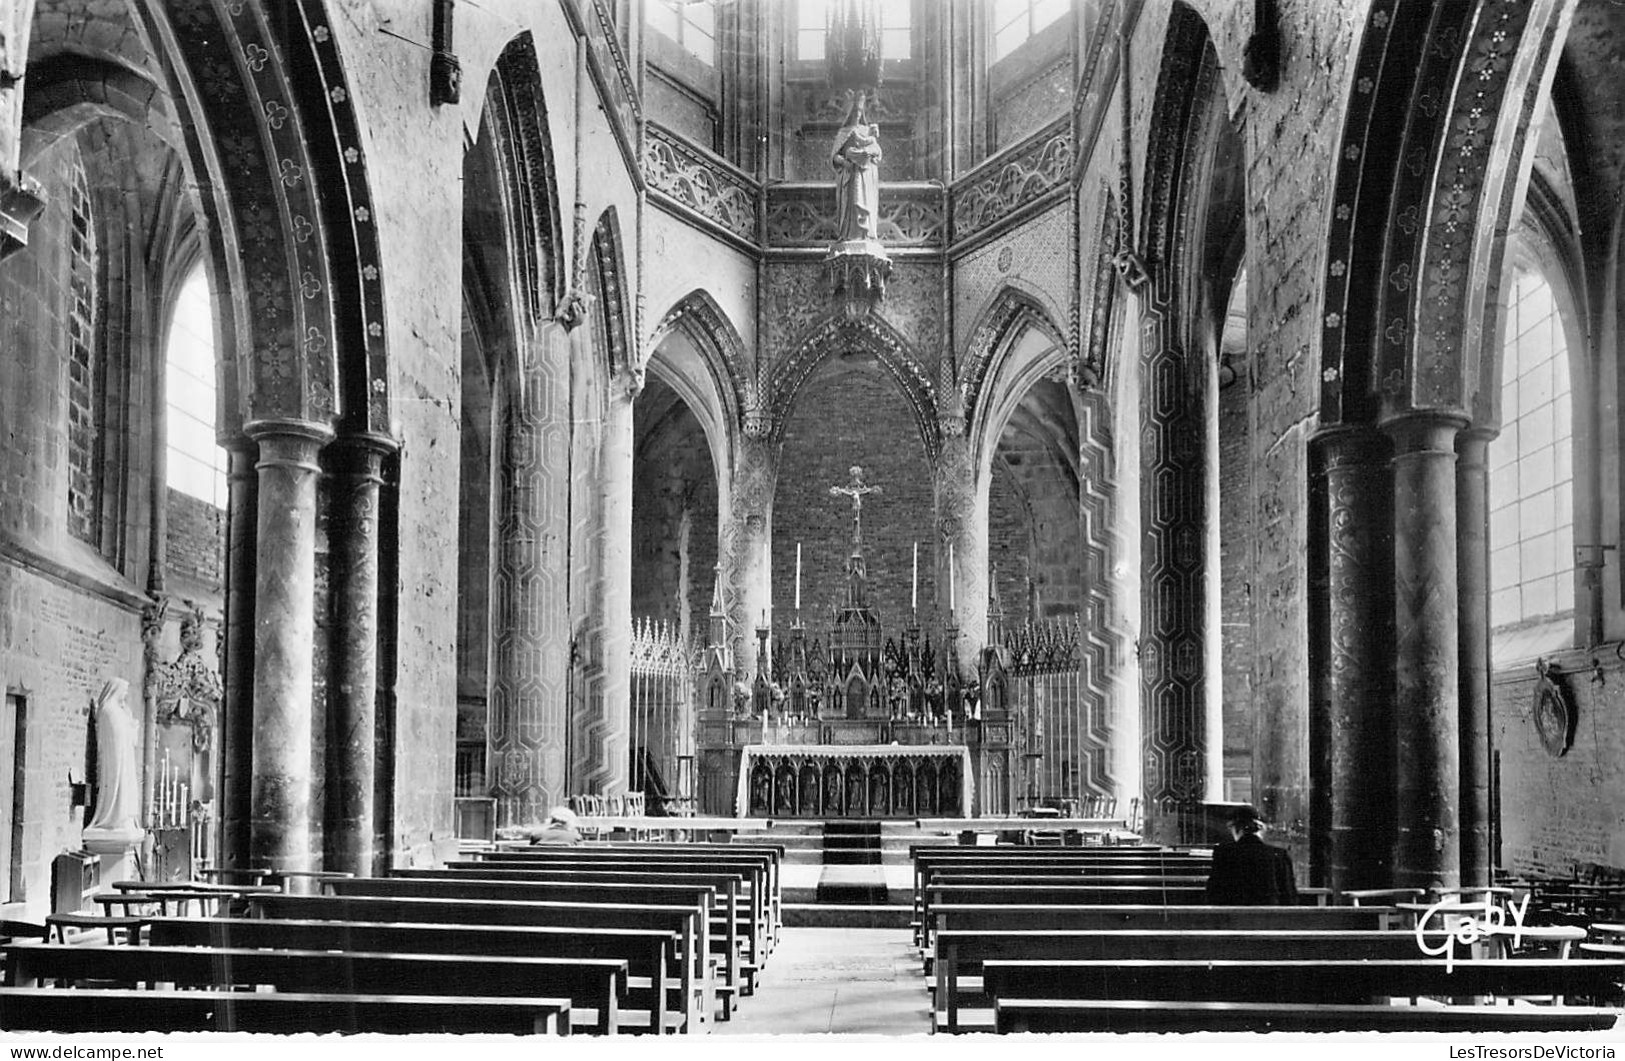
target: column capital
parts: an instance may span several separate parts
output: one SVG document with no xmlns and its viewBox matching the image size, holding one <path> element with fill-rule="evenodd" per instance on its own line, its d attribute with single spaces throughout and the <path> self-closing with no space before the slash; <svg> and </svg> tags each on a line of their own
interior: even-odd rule
<svg viewBox="0 0 1625 1061">
<path fill-rule="evenodd" d="M 1395 442 L 1396 458 L 1412 454 L 1439 453 L 1455 454 L 1455 438 L 1469 422 L 1459 414 L 1444 412 L 1412 412 L 1383 422 L 1380 427 Z"/>
<path fill-rule="evenodd" d="M 1343 468 L 1385 463 L 1389 458 L 1392 447 L 1391 435 L 1373 425 L 1339 424 L 1322 430 L 1313 436 L 1312 442 L 1320 450 L 1323 473 Z"/>
<path fill-rule="evenodd" d="M 315 443 L 319 449 L 335 438 L 334 428 L 329 424 L 313 421 L 277 418 L 251 421 L 244 425 L 243 432 L 246 437 L 260 444 L 272 440 L 304 440 Z"/>
</svg>

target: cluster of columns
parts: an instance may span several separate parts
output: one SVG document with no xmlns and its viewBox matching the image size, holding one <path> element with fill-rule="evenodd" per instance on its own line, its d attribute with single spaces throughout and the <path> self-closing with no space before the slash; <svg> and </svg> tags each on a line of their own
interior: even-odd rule
<svg viewBox="0 0 1625 1061">
<path fill-rule="evenodd" d="M 633 405 L 639 388 L 637 374 L 623 367 L 607 389 L 602 426 L 573 423 L 571 360 L 591 353 L 573 349 L 572 333 L 557 321 L 541 325 L 521 356 L 516 380 L 498 380 L 496 437 L 500 438 L 491 628 L 491 673 L 487 731 L 488 789 L 495 798 L 498 827 L 536 825 L 573 793 L 618 794 L 626 789 L 629 763 Z M 579 562 L 569 517 L 574 430 L 598 430 L 591 442 L 598 447 L 593 491 L 601 500 L 602 531 L 589 578 L 588 622 L 573 632 L 569 594 L 571 564 Z"/>
<path fill-rule="evenodd" d="M 317 802 L 324 817 L 322 867 L 365 874 L 374 866 L 380 518 L 383 459 L 394 449 L 393 441 L 377 435 L 347 434 L 336 440 L 329 425 L 290 420 L 254 422 L 228 449 L 230 456 L 226 588 L 226 708 L 223 726 L 222 862 L 294 871 L 314 869 L 311 828 Z M 331 491 L 327 703 L 322 705 L 332 722 L 320 798 L 314 756 L 317 489 L 325 456 Z"/>
<path fill-rule="evenodd" d="M 1314 699 L 1322 798 L 1314 830 L 1321 839 L 1325 884 L 1338 888 L 1487 884 L 1490 876 L 1488 494 L 1486 450 L 1491 434 L 1446 413 L 1413 413 L 1373 427 L 1338 427 L 1318 437 L 1322 569 L 1327 594 L 1315 633 L 1321 659 Z"/>
</svg>

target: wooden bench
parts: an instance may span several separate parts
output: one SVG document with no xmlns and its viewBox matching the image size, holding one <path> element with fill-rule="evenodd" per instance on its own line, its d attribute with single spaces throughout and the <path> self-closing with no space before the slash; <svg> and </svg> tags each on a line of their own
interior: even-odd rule
<svg viewBox="0 0 1625 1061">
<path fill-rule="evenodd" d="M 723 957 L 723 981 L 715 987 L 721 1004 L 721 1019 L 730 1019 L 734 994 L 739 990 L 742 978 L 741 954 L 751 927 L 748 921 L 741 923 L 737 875 L 721 874 L 681 883 L 653 874 L 649 883 L 564 881 L 539 878 L 526 880 L 490 880 L 467 875 L 420 878 L 350 878 L 326 882 L 332 894 L 351 896 L 518 901 L 559 900 L 611 904 L 704 904 L 713 897 L 721 919 L 711 918 L 711 950 Z"/>
<path fill-rule="evenodd" d="M 1096 930 L 1196 929 L 1241 931 L 1263 929 L 1340 930 L 1382 930 L 1402 927 L 1397 912 L 1388 907 L 1338 907 L 1071 905 L 1010 906 L 998 904 L 947 904 L 934 905 L 925 945 L 928 950 L 926 974 L 930 974 L 929 949 L 937 931 L 990 930 L 1037 932 L 1055 929 Z"/>
<path fill-rule="evenodd" d="M 493 872 L 492 867 L 499 867 L 501 872 L 564 872 L 581 875 L 617 873 L 639 874 L 729 871 L 747 874 L 748 883 L 743 894 L 748 897 L 753 925 L 752 937 L 753 953 L 748 964 L 752 971 L 761 968 L 776 942 L 782 922 L 782 902 L 777 883 L 777 872 L 771 853 L 761 852 L 741 855 L 724 853 L 663 852 L 652 855 L 628 851 L 600 851 L 595 844 L 589 852 L 580 847 L 561 847 L 546 855 L 470 862 L 461 860 L 448 863 L 445 870 L 459 872 L 475 869 L 482 874 Z M 523 856 L 534 854 L 529 848 Z"/>
<path fill-rule="evenodd" d="M 420 1034 L 425 1033 L 568 1034 L 570 1004 L 567 999 L 344 994 L 288 992 L 262 993 L 207 990 L 151 990 L 103 989 L 79 991 L 36 987 L 0 987 L 0 1028 L 15 1031 L 100 1032 L 219 1032 Z"/>
<path fill-rule="evenodd" d="M 676 944 L 674 932 L 625 928 L 574 928 L 562 926 L 518 926 L 506 927 L 307 920 L 258 920 L 239 918 L 172 918 L 152 920 L 149 932 L 149 946 L 314 950 L 365 953 L 583 958 L 626 960 L 628 971 L 626 1003 L 619 1012 L 619 1027 L 624 1031 L 649 1030 L 663 1035 L 689 1029 L 685 1010 L 672 1010 L 669 999 L 676 982 L 669 971 Z"/>
<path fill-rule="evenodd" d="M 426 954 L 158 946 L 133 947 L 108 945 L 65 947 L 42 944 L 14 944 L 5 948 L 6 986 L 42 986 L 42 981 L 108 981 L 122 985 L 171 985 L 179 987 L 271 987 L 281 991 L 394 995 L 443 995 L 509 997 L 561 997 L 570 1000 L 572 1020 L 604 1035 L 619 1031 L 619 1011 L 628 993 L 628 962 L 621 958 L 583 958 Z"/>
<path fill-rule="evenodd" d="M 1326 1004 L 1372 1004 L 1391 998 L 1435 998 L 1552 996 L 1595 1000 L 1595 1004 L 1613 1004 L 1621 999 L 1625 962 L 1586 961 L 1559 959 L 1466 959 L 1451 963 L 1418 957 L 1409 959 L 1331 960 L 1254 960 L 1208 959 L 1161 961 L 1133 960 L 994 960 L 983 962 L 983 993 L 992 998 L 1148 999 L 1152 1000 L 1312 1002 Z"/>
<path fill-rule="evenodd" d="M 992 960 L 1047 959 L 1114 961 L 1147 960 L 1351 960 L 1414 959 L 1422 957 L 1415 932 L 1406 930 L 1204 929 L 1088 930 L 1059 929 L 1034 932 L 999 930 L 940 930 L 936 936 L 933 967 L 933 1013 L 951 1031 L 957 1031 L 963 977 L 980 976 L 984 962 Z M 1440 945 L 1451 938 L 1442 932 L 1424 936 L 1429 945 Z M 1487 946 L 1459 957 L 1485 956 Z"/>
<path fill-rule="evenodd" d="M 596 869 L 663 870 L 737 868 L 751 868 L 760 872 L 760 878 L 752 881 L 752 893 L 760 891 L 766 903 L 763 919 L 769 931 L 769 949 L 776 944 L 778 932 L 782 926 L 781 870 L 783 851 L 782 846 L 765 846 L 643 843 L 634 845 L 588 844 L 575 846 L 539 847 L 476 853 L 478 863 L 525 866 L 545 865 L 564 868 Z M 465 868 L 464 861 L 448 862 L 448 868 Z"/>
<path fill-rule="evenodd" d="M 759 878 L 749 867 L 703 871 L 690 866 L 679 869 L 598 869 L 575 866 L 536 865 L 519 868 L 488 868 L 496 864 L 458 862 L 445 869 L 421 868 L 391 870 L 390 879 L 441 881 L 553 882 L 586 885 L 599 883 L 627 887 L 677 884 L 710 885 L 719 891 L 718 910 L 722 912 L 724 933 L 744 944 L 746 954 L 733 962 L 743 980 L 743 993 L 750 993 L 754 977 L 765 963 L 771 937 L 770 908 Z M 351 886 L 345 885 L 334 890 L 342 892 Z"/>
<path fill-rule="evenodd" d="M 1415 1006 L 1294 1004 L 1290 1003 L 1156 1001 L 1138 1000 L 1000 999 L 995 1008 L 995 1029 L 999 1032 L 1373 1032 L 1479 1032 L 1518 1033 L 1611 1029 L 1619 1018 L 1617 1009 L 1585 1007 L 1513 1007 L 1486 1005 Z"/>
<path fill-rule="evenodd" d="M 625 904 L 614 906 L 588 902 L 413 898 L 344 896 L 265 895 L 252 897 L 251 910 L 259 916 L 272 919 L 434 923 L 489 927 L 546 926 L 573 928 L 632 928 L 674 932 L 678 938 L 677 969 L 686 1018 L 692 1028 L 709 1021 L 716 1010 L 715 980 L 711 973 L 709 954 L 709 929 L 710 889 L 703 889 L 706 897 L 690 905 Z"/>
</svg>

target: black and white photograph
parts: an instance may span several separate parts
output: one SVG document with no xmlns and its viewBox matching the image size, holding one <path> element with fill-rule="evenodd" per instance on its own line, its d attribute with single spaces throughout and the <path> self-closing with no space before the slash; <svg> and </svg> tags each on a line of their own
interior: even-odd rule
<svg viewBox="0 0 1625 1061">
<path fill-rule="evenodd" d="M 537 1049 L 710 1059 L 718 1047 L 954 1058 L 990 1047 L 1168 1058 L 1396 1049 L 1407 1059 L 1612 1060 L 1625 1035 L 1625 0 L 0 0 L 0 1045 L 13 1061 L 434 1057 L 469 1050 L 503 1061 Z"/>
</svg>

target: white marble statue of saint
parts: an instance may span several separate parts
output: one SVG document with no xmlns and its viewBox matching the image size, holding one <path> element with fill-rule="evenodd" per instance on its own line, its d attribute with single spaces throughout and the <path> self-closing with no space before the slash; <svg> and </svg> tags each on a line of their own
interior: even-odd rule
<svg viewBox="0 0 1625 1061">
<path fill-rule="evenodd" d="M 95 700 L 97 769 L 95 810 L 85 832 L 112 836 L 140 835 L 140 779 L 137 763 L 138 725 L 128 706 L 129 683 L 120 677 L 106 681 Z"/>
<path fill-rule="evenodd" d="M 878 240 L 880 166 L 882 158 L 878 126 L 868 122 L 866 114 L 866 94 L 861 91 L 855 94 L 852 105 L 835 139 L 830 161 L 836 175 L 836 241 Z"/>
</svg>

